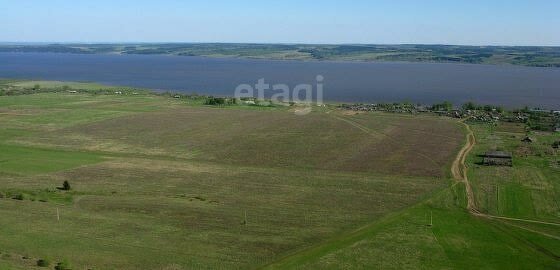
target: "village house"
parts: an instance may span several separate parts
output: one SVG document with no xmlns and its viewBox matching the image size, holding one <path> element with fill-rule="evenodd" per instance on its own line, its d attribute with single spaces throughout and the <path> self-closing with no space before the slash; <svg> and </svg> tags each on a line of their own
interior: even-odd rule
<svg viewBox="0 0 560 270">
<path fill-rule="evenodd" d="M 492 151 L 485 153 L 484 157 L 483 164 L 489 166 L 513 166 L 513 158 L 511 153 L 509 153 L 501 151 Z"/>
</svg>

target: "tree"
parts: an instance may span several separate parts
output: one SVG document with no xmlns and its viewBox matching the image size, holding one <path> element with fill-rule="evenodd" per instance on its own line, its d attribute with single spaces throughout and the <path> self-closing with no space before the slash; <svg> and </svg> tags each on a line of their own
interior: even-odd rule
<svg viewBox="0 0 560 270">
<path fill-rule="evenodd" d="M 42 267 L 48 267 L 50 264 L 51 263 L 47 260 L 45 259 L 41 259 L 37 261 L 37 266 Z"/>
<path fill-rule="evenodd" d="M 477 108 L 476 104 L 472 102 L 468 102 L 464 104 L 463 103 L 463 107 L 462 105 L 463 110 L 476 110 Z"/>
<path fill-rule="evenodd" d="M 445 110 L 450 111 L 453 109 L 453 104 L 450 102 L 446 101 L 443 103 Z"/>
<path fill-rule="evenodd" d="M 442 111 L 451 111 L 453 108 L 453 104 L 450 102 L 446 101 L 440 104 L 436 104 L 432 106 L 433 108 L 433 110 Z"/>
<path fill-rule="evenodd" d="M 63 187 L 62 189 L 67 191 L 71 190 L 71 187 L 68 181 L 64 181 L 63 183 Z"/>
</svg>

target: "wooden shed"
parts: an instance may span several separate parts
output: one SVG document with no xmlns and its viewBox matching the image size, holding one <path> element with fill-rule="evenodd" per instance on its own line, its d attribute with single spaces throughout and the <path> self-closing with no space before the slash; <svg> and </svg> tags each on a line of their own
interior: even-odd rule
<svg viewBox="0 0 560 270">
<path fill-rule="evenodd" d="M 513 166 L 513 157 L 511 153 L 500 151 L 491 151 L 486 153 L 485 153 L 484 157 L 483 164 L 489 166 Z"/>
</svg>

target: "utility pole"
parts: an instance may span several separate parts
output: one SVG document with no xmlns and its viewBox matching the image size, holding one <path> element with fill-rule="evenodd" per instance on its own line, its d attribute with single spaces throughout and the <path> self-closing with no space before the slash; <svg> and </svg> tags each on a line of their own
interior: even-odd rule
<svg viewBox="0 0 560 270">
<path fill-rule="evenodd" d="M 433 213 L 434 212 L 430 211 L 430 227 L 434 226 L 433 225 Z"/>
<path fill-rule="evenodd" d="M 496 201 L 497 199 L 496 206 L 497 213 L 499 216 L 499 208 L 500 204 L 499 195 L 499 186 L 500 185 L 496 184 Z"/>
</svg>

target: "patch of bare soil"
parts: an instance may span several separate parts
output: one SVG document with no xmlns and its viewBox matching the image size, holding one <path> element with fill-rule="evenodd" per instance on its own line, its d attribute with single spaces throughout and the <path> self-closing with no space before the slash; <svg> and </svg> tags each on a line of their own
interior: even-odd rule
<svg viewBox="0 0 560 270">
<path fill-rule="evenodd" d="M 515 156 L 526 157 L 533 155 L 534 155 L 534 153 L 531 149 L 531 148 L 526 145 L 522 145 L 518 147 L 515 152 Z"/>
</svg>

